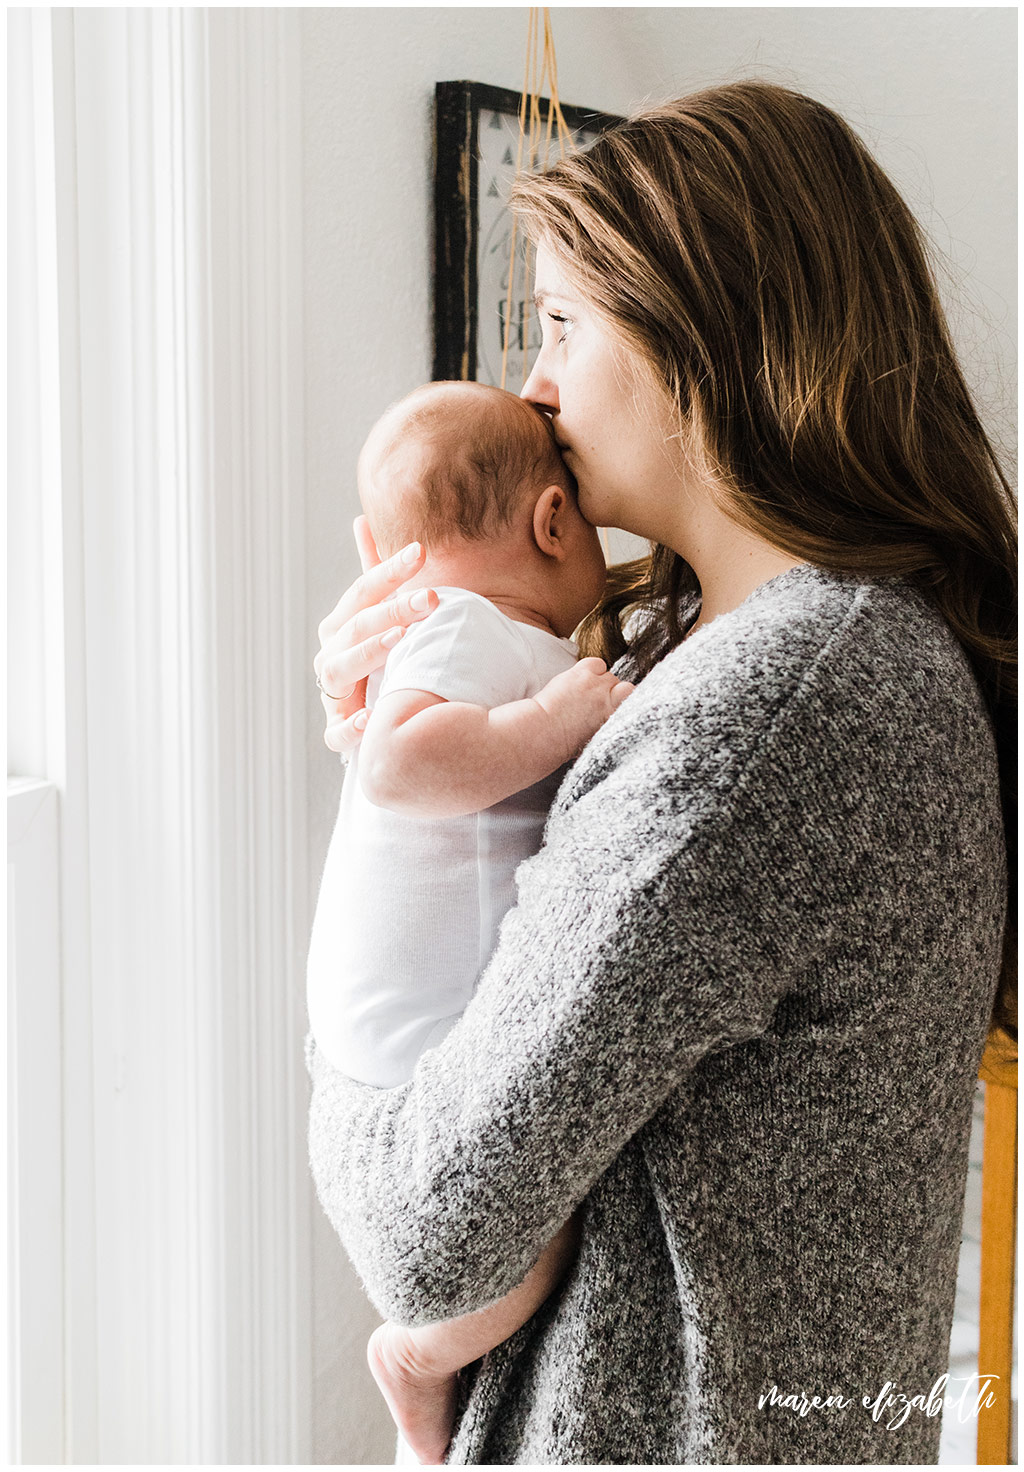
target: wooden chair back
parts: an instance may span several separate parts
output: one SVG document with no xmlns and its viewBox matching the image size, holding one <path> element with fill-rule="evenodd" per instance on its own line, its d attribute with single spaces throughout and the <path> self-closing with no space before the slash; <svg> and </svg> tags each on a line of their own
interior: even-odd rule
<svg viewBox="0 0 1024 1472">
<path fill-rule="evenodd" d="M 1009 1465 L 1013 1460 L 1013 1435 L 1011 1391 L 1017 1176 L 1017 1072 L 1016 1049 L 1007 1037 L 997 1035 L 989 1040 L 978 1075 L 985 1084 L 979 1330 L 979 1375 L 993 1378 L 978 1412 L 977 1459 L 978 1465 Z M 986 1381 L 979 1381 L 979 1395 Z"/>
</svg>

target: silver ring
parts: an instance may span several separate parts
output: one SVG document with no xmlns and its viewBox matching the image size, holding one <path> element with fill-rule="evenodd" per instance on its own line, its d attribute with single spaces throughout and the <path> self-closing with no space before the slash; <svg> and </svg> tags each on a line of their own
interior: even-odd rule
<svg viewBox="0 0 1024 1472">
<path fill-rule="evenodd" d="M 335 696 L 330 692 L 327 691 L 321 682 L 319 676 L 316 676 L 316 682 L 317 686 L 323 694 L 327 695 L 330 700 L 339 701 L 346 699 L 349 692 L 342 696 Z"/>
</svg>

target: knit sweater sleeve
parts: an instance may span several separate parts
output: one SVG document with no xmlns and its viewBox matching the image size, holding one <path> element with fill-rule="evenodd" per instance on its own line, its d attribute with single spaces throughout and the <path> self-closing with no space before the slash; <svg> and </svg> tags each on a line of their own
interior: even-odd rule
<svg viewBox="0 0 1024 1472">
<path fill-rule="evenodd" d="M 518 903 L 504 918 L 497 947 L 462 1018 L 440 1045 L 421 1056 L 410 1082 L 390 1090 L 373 1089 L 340 1075 L 308 1044 L 311 1080 L 310 1159 L 320 1200 L 380 1314 L 410 1325 L 482 1309 L 521 1281 L 545 1245 L 635 1133 L 653 1116 L 703 1056 L 765 1032 L 777 1005 L 826 943 L 836 837 L 823 836 L 841 794 L 814 674 L 844 631 L 850 612 L 838 612 L 823 646 L 820 625 L 803 641 L 791 628 L 739 655 L 711 629 L 665 658 L 609 720 L 568 775 L 549 818 L 544 847 L 517 871 Z"/>
</svg>

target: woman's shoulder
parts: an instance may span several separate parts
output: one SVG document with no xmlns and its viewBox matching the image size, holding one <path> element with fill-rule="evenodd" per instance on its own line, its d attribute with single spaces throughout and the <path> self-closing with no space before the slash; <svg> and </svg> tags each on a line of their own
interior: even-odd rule
<svg viewBox="0 0 1024 1472">
<path fill-rule="evenodd" d="M 975 689 L 967 657 L 939 610 L 904 576 L 867 577 L 802 563 L 757 586 L 740 606 L 697 630 L 661 660 L 638 685 L 668 717 L 673 704 L 699 694 L 702 706 L 719 701 L 725 709 L 771 709 L 801 693 L 824 700 L 848 698 L 857 689 L 879 704 L 913 694 L 941 702 L 960 687 L 975 705 L 981 694 Z M 926 672 L 937 677 L 934 683 L 922 677 Z"/>
<path fill-rule="evenodd" d="M 797 706 L 819 721 L 835 721 L 835 739 L 865 740 L 876 730 L 893 734 L 902 727 L 947 726 L 987 719 L 984 700 L 965 651 L 937 606 L 904 575 L 872 577 L 802 564 L 759 586 L 734 613 L 691 636 L 680 649 L 683 679 L 720 684 L 725 699 L 733 698 L 744 708 Z M 860 720 L 849 719 L 855 709 Z"/>
<path fill-rule="evenodd" d="M 936 833 L 970 835 L 971 853 L 982 853 L 1000 825 L 998 767 L 991 724 L 965 654 L 938 610 L 902 579 L 865 579 L 803 566 L 762 585 L 736 610 L 715 620 L 665 655 L 605 723 L 567 774 L 551 812 L 538 871 L 598 876 L 608 883 L 681 854 L 714 851 L 719 869 L 727 851 L 741 868 L 759 843 L 783 852 L 790 839 L 822 865 L 850 862 L 853 851 L 931 842 Z M 729 883 L 750 880 L 730 869 Z"/>
<path fill-rule="evenodd" d="M 637 684 L 636 690 L 601 728 L 572 771 L 578 793 L 619 766 L 645 774 L 652 783 L 689 779 L 725 792 L 737 774 L 769 746 L 781 744 L 812 778 L 812 763 L 837 763 L 858 749 L 903 743 L 890 762 L 893 772 L 930 744 L 950 740 L 985 747 L 987 713 L 966 655 L 940 612 L 903 576 L 872 578 L 801 564 L 758 586 L 738 608 L 713 620 L 664 656 Z"/>
</svg>

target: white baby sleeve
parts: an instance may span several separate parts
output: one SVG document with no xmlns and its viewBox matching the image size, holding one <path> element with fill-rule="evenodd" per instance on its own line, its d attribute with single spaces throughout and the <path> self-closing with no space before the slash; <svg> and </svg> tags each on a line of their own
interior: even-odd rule
<svg viewBox="0 0 1024 1472">
<path fill-rule="evenodd" d="M 489 708 L 527 697 L 533 665 L 525 645 L 504 615 L 481 596 L 458 589 L 439 589 L 439 607 L 425 619 L 411 626 L 388 658 L 375 699 L 402 689 L 420 689 L 449 701 L 474 703 Z"/>
</svg>

